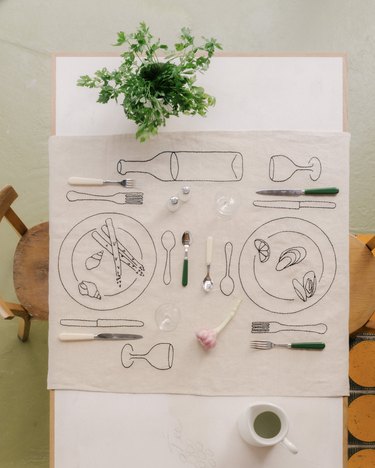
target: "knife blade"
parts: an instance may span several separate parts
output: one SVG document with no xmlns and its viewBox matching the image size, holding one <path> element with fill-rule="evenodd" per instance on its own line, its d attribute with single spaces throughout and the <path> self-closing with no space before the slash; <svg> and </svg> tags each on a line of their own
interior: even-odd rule
<svg viewBox="0 0 375 468">
<path fill-rule="evenodd" d="M 254 200 L 253 205 L 257 207 L 267 208 L 290 209 L 310 208 L 327 209 L 333 209 L 337 206 L 335 202 L 323 201 L 305 201 L 283 200 L 270 200 L 272 201 Z"/>
<path fill-rule="evenodd" d="M 139 327 L 144 327 L 144 322 L 139 320 L 131 319 L 71 319 L 61 319 L 60 324 L 64 326 L 79 327 Z"/>
<path fill-rule="evenodd" d="M 143 338 L 143 336 L 134 334 L 110 333 L 91 334 L 87 333 L 88 334 L 82 333 L 61 333 L 58 338 L 62 341 L 82 341 L 101 340 L 105 340 L 103 341 L 110 340 L 108 341 L 115 340 L 134 340 Z"/>
<path fill-rule="evenodd" d="M 335 187 L 329 187 L 325 188 L 305 189 L 286 189 L 264 190 L 260 190 L 255 193 L 263 195 L 291 196 L 312 195 L 335 195 L 339 193 L 339 189 Z"/>
</svg>

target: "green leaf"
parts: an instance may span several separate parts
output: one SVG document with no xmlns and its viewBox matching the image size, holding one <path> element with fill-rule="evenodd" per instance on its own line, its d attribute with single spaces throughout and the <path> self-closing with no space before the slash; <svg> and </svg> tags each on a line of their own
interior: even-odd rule
<svg viewBox="0 0 375 468">
<path fill-rule="evenodd" d="M 127 38 L 124 32 L 123 31 L 119 31 L 121 32 L 118 32 L 117 41 L 114 45 L 113 43 L 114 46 L 119 46 L 124 44 L 127 40 Z"/>
</svg>

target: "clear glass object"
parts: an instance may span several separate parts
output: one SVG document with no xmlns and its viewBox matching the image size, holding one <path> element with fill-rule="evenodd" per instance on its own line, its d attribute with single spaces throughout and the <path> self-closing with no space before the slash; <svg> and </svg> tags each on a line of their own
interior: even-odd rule
<svg viewBox="0 0 375 468">
<path fill-rule="evenodd" d="M 185 202 L 189 200 L 191 195 L 191 187 L 186 185 L 181 188 L 180 198 L 182 202 Z"/>
<path fill-rule="evenodd" d="M 177 326 L 179 322 L 180 318 L 180 310 L 175 304 L 166 303 L 157 308 L 155 312 L 155 321 L 158 327 L 162 331 L 173 331 Z"/>
<path fill-rule="evenodd" d="M 227 192 L 220 192 L 215 195 L 215 208 L 219 215 L 225 217 L 231 217 L 236 211 L 238 207 L 238 200 L 231 193 Z"/>
<path fill-rule="evenodd" d="M 172 212 L 174 212 L 178 210 L 180 205 L 180 201 L 178 197 L 179 196 L 172 196 L 167 200 L 167 204 L 166 205 L 168 210 Z"/>
</svg>

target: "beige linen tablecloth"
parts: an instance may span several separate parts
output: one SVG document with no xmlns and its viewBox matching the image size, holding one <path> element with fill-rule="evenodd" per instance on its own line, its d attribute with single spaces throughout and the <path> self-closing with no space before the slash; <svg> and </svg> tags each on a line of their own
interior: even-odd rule
<svg viewBox="0 0 375 468">
<path fill-rule="evenodd" d="M 347 364 L 348 278 L 348 185 L 349 135 L 344 133 L 260 132 L 163 133 L 142 145 L 131 135 L 87 137 L 50 137 L 50 277 L 49 388 L 121 392 L 220 395 L 338 396 L 348 394 Z M 142 339 L 131 341 L 99 341 L 61 342 L 58 335 L 68 333 L 122 332 L 142 335 Z M 313 188 L 338 186 L 341 192 L 335 196 L 276 197 L 255 194 L 258 189 Z M 195 332 L 203 328 L 213 328 L 224 320 L 239 298 L 242 302 L 234 318 L 218 337 L 216 348 L 207 351 L 196 341 Z M 323 351 L 276 349 L 261 351 L 250 349 L 251 339 L 271 340 L 277 343 L 301 341 L 321 341 L 327 344 Z M 118 185 L 72 187 L 67 180 L 72 176 L 112 179 L 133 178 L 136 182 L 136 188 L 126 189 Z M 175 331 L 160 331 L 155 321 L 155 311 L 164 303 L 180 308 L 180 320 Z M 206 239 L 209 235 L 215 239 L 211 272 L 215 287 L 209 294 L 202 290 L 202 281 L 206 272 Z M 185 288 L 181 284 L 184 250 L 180 238 L 185 230 L 191 231 L 192 242 L 189 252 L 189 282 Z M 175 213 L 167 210 L 167 200 L 174 195 L 180 195 L 183 185 L 191 186 L 191 197 Z M 220 216 L 214 202 L 223 195 L 236 199 L 235 211 L 231 217 Z M 125 195 L 135 191 L 143 193 L 143 205 L 124 204 Z M 270 333 L 252 334 L 252 322 L 269 321 Z"/>
</svg>

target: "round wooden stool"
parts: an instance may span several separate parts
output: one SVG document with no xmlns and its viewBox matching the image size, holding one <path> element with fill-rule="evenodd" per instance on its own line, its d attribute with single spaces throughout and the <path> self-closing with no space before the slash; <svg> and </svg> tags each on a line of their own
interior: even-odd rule
<svg viewBox="0 0 375 468">
<path fill-rule="evenodd" d="M 14 257 L 13 275 L 15 290 L 19 301 L 32 317 L 44 320 L 48 320 L 48 282 L 49 260 L 49 223 L 45 222 L 29 229 L 21 238 L 17 246 Z"/>
<path fill-rule="evenodd" d="M 375 419 L 375 395 L 362 395 L 352 401 L 348 408 L 348 429 L 352 435 L 361 441 L 368 442 L 375 442 L 375 427 L 374 423 Z"/>
<path fill-rule="evenodd" d="M 350 458 L 348 464 L 348 468 L 375 468 L 375 450 L 373 449 L 365 449 L 357 452 Z"/>
<path fill-rule="evenodd" d="M 349 331 L 350 335 L 366 324 L 375 310 L 375 256 L 371 253 L 375 246 L 375 236 L 366 244 L 355 237 L 351 235 L 350 238 L 350 310 Z"/>
<path fill-rule="evenodd" d="M 375 340 L 365 340 L 354 345 L 351 349 L 349 355 L 349 377 L 358 385 L 365 387 L 375 387 Z"/>
</svg>

